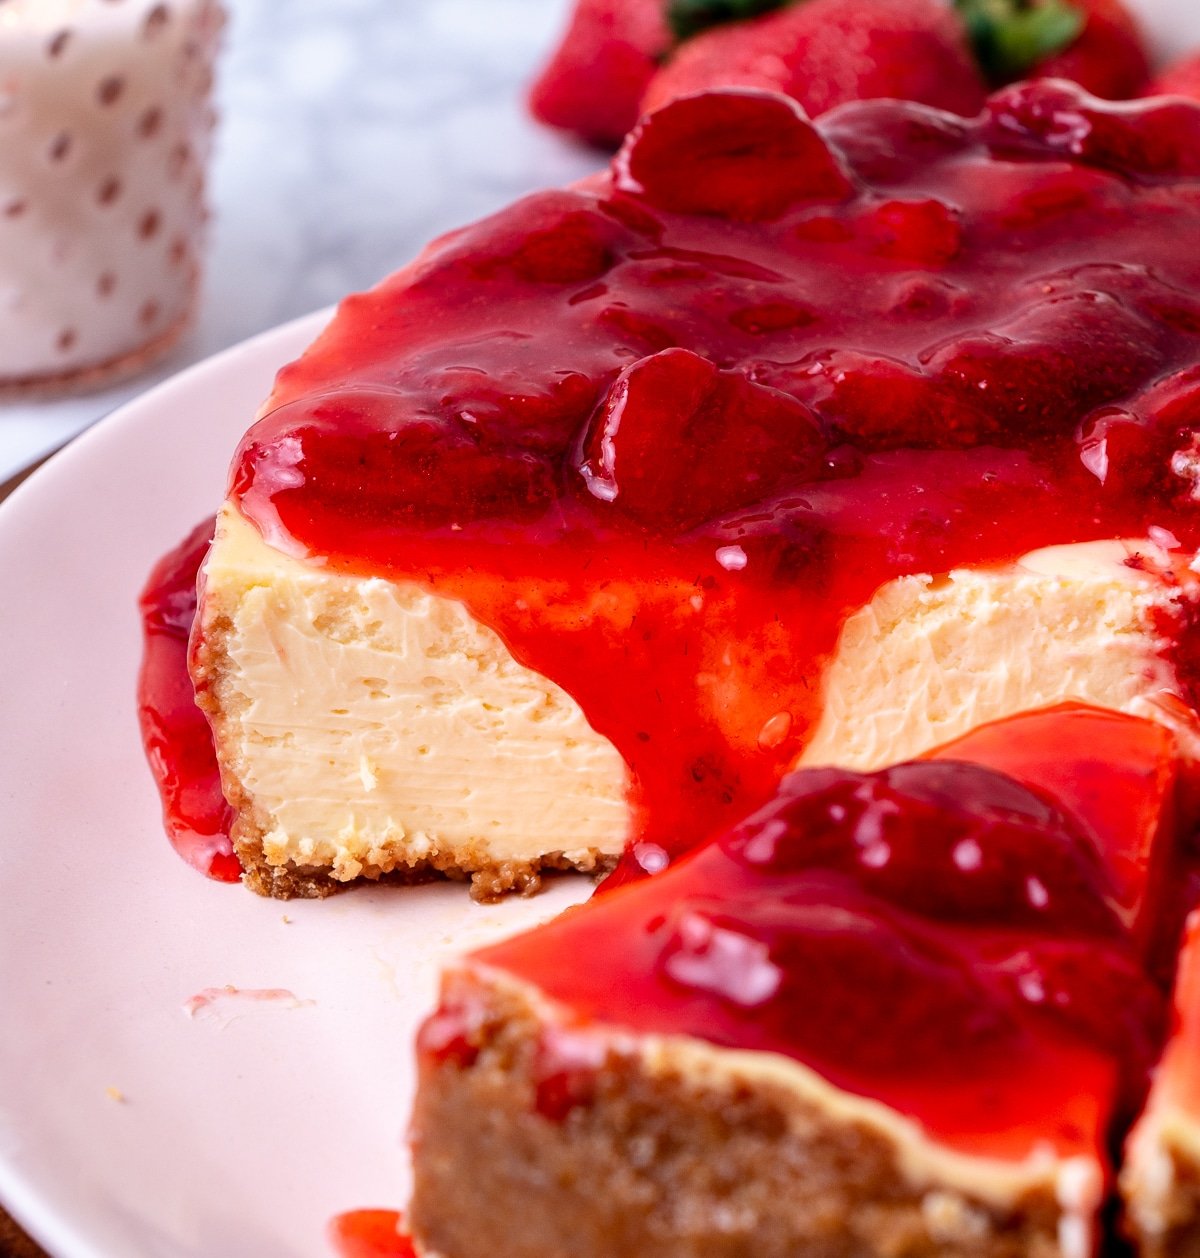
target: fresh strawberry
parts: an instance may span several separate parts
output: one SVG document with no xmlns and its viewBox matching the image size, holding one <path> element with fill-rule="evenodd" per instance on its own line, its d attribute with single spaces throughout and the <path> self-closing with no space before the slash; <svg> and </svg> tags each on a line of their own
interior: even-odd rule
<svg viewBox="0 0 1200 1258">
<path fill-rule="evenodd" d="M 1150 73 L 1150 65 L 1139 24 L 1121 0 L 1076 0 L 1086 11 L 1086 24 L 1078 39 L 1064 50 L 1041 61 L 1034 68 L 1030 77 L 1057 77 L 1072 80 L 1097 96 L 1115 100 L 1133 98 L 1144 89 Z"/>
<path fill-rule="evenodd" d="M 1193 53 L 1181 60 L 1173 63 L 1156 79 L 1146 89 L 1145 95 L 1180 95 L 1200 100 L 1200 54 Z"/>
<path fill-rule="evenodd" d="M 993 84 L 999 85 L 1025 78 L 1064 78 L 1075 82 L 1104 99 L 1128 99 L 1142 92 L 1149 76 L 1149 63 L 1139 25 L 1121 0 L 954 0 L 982 67 Z"/>
<path fill-rule="evenodd" d="M 801 0 L 794 4 L 753 19 L 716 25 L 684 43 L 669 63 L 654 78 L 643 100 L 643 110 L 656 109 L 673 98 L 720 86 L 743 86 L 780 91 L 797 99 L 813 117 L 847 101 L 883 97 L 907 98 L 970 116 L 981 108 L 986 89 L 969 51 L 961 21 L 941 0 Z"/>
<path fill-rule="evenodd" d="M 534 117 L 549 125 L 576 133 L 589 142 L 615 148 L 639 117 L 639 102 L 671 40 L 665 12 L 666 0 L 579 0 L 562 41 L 530 90 L 529 105 Z"/>
</svg>

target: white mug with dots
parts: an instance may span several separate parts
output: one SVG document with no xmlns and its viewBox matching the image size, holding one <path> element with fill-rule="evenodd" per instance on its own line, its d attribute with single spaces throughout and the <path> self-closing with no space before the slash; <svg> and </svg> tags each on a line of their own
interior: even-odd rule
<svg viewBox="0 0 1200 1258">
<path fill-rule="evenodd" d="M 223 15 L 218 0 L 0 0 L 0 398 L 7 392 L 74 390 L 106 384 L 142 369 L 172 345 L 187 324 L 195 298 L 205 221 L 204 174 L 213 121 L 210 92 Z"/>
</svg>

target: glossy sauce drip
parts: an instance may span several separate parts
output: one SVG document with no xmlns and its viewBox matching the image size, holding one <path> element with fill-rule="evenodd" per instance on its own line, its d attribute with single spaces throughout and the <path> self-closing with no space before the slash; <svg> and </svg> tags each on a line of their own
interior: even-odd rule
<svg viewBox="0 0 1200 1258">
<path fill-rule="evenodd" d="M 196 528 L 182 544 L 162 559 L 151 575 L 139 603 L 144 635 L 143 659 L 138 684 L 138 711 L 144 746 L 162 796 L 166 826 L 172 844 L 187 863 L 221 881 L 236 881 L 242 872 L 229 836 L 233 815 L 222 793 L 211 728 L 197 704 L 187 669 L 189 632 L 195 615 L 197 572 L 213 535 L 211 521 Z"/>
<path fill-rule="evenodd" d="M 473 961 L 530 982 L 567 1011 L 539 1045 L 538 1108 L 554 1119 L 585 1102 L 614 1027 L 696 1037 L 724 1047 L 778 1053 L 802 1061 L 839 1088 L 880 1099 L 963 1151 L 1020 1159 L 1042 1140 L 1066 1154 L 1101 1147 L 1109 1122 L 1137 1112 L 1165 1029 L 1165 996 L 1145 972 L 1146 948 L 1127 912 L 1131 890 L 1152 919 L 1162 909 L 1151 870 L 1176 840 L 1177 759 L 1171 736 L 1138 719 L 1068 707 L 996 725 L 977 765 L 961 760 L 918 761 L 870 775 L 825 768 L 792 774 L 766 808 L 654 878 L 623 887 L 540 928 L 476 953 Z M 468 1001 L 440 1009 L 420 1037 L 427 1057 L 468 1059 L 475 1017 Z M 985 766 L 988 759 L 1018 758 L 1028 741 L 1055 742 L 1059 755 L 1017 780 Z M 1111 822 L 1093 767 L 1106 764 L 1114 769 Z M 1077 812 L 1045 788 L 1064 782 L 1086 803 Z M 1137 765 L 1136 790 L 1119 766 Z"/>
<path fill-rule="evenodd" d="M 848 105 L 812 126 L 782 97 L 724 92 L 675 102 L 635 130 L 609 176 L 531 198 L 435 244 L 414 265 L 369 293 L 349 298 L 313 348 L 281 373 L 266 416 L 250 430 L 234 462 L 230 495 L 272 544 L 352 572 L 398 576 L 460 600 L 526 664 L 564 687 L 632 768 L 635 827 L 626 876 L 650 868 L 761 804 L 799 753 L 820 713 L 819 678 L 847 614 L 898 575 L 1003 564 L 1042 546 L 1148 533 L 1188 551 L 1200 543 L 1200 453 L 1193 430 L 1200 413 L 1200 254 L 1179 244 L 1200 236 L 1200 107 L 1181 101 L 1103 106 L 1064 84 L 1035 83 L 1002 92 L 973 123 L 898 101 Z M 1196 652 L 1177 651 L 1186 685 Z"/>
</svg>

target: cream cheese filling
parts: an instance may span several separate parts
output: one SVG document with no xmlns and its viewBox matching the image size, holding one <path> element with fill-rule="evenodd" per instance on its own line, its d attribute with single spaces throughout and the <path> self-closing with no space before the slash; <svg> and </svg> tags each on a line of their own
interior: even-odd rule
<svg viewBox="0 0 1200 1258">
<path fill-rule="evenodd" d="M 1164 583 L 1170 557 L 1151 542 L 1110 540 L 1047 548 L 1026 555 L 1010 567 L 996 570 L 956 570 L 943 577 L 920 575 L 899 578 L 881 587 L 869 604 L 848 618 L 823 682 L 824 714 L 799 760 L 800 765 L 833 764 L 863 771 L 906 760 L 967 733 L 973 727 L 1014 714 L 1072 700 L 1173 722 L 1176 686 L 1156 617 L 1172 600 L 1171 588 Z"/>
<path fill-rule="evenodd" d="M 628 836 L 627 769 L 614 747 L 591 729 L 579 706 L 561 687 L 516 663 L 495 632 L 475 621 L 461 604 L 406 583 L 334 573 L 272 550 L 234 509 L 225 507 L 204 573 L 203 634 L 223 657 L 218 674 L 201 682 L 214 687 L 220 710 L 214 721 L 222 770 L 252 803 L 269 863 L 327 867 L 340 880 L 432 859 L 455 861 L 465 869 L 533 861 L 561 851 L 570 862 L 590 868 L 596 853 L 616 856 Z"/>
</svg>

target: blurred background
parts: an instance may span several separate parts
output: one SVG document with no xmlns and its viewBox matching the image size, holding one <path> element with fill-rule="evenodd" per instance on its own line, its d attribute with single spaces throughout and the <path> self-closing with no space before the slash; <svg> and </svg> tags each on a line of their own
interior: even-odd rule
<svg viewBox="0 0 1200 1258">
<path fill-rule="evenodd" d="M 224 0 L 229 16 L 217 73 L 216 98 L 219 120 L 208 189 L 212 214 L 202 292 L 194 326 L 175 351 L 148 374 L 86 397 L 0 402 L 0 482 L 155 381 L 238 341 L 369 285 L 413 256 L 432 236 L 498 208 L 523 192 L 583 176 L 604 159 L 532 123 L 523 107 L 523 88 L 562 29 L 568 0 Z"/>
</svg>

